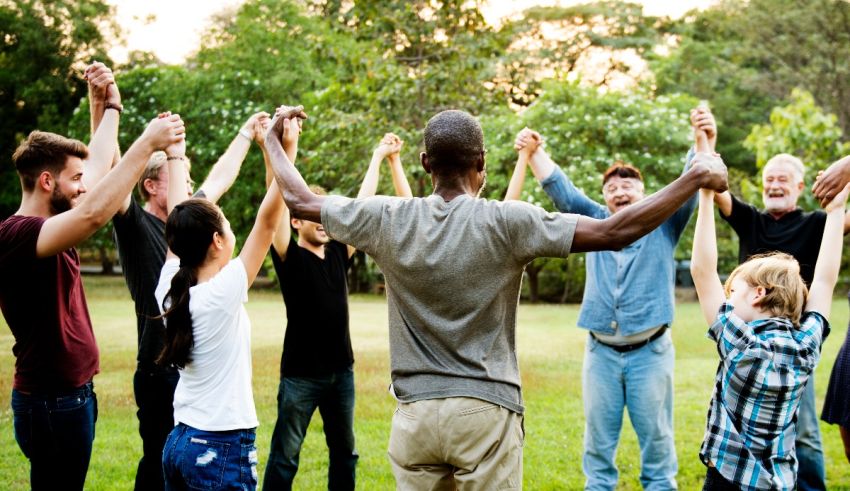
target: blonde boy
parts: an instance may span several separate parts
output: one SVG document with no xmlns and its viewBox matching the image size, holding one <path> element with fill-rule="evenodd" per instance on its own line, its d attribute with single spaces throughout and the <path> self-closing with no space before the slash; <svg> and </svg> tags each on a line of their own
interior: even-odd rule
<svg viewBox="0 0 850 491">
<path fill-rule="evenodd" d="M 737 489 L 795 489 L 797 466 L 794 444 L 796 429 L 796 415 L 802 392 L 820 357 L 821 345 L 829 331 L 828 317 L 839 268 L 843 236 L 844 207 L 850 189 L 849 185 L 824 209 L 828 214 L 811 288 L 808 293 L 799 273 L 799 264 L 790 255 L 777 253 L 754 257 L 736 268 L 728 278 L 724 290 L 717 272 L 717 256 L 712 191 L 701 190 L 691 269 L 703 313 L 710 326 L 707 335 L 717 343 L 720 360 L 709 410 L 705 436 L 699 456 L 708 468 L 704 490 Z"/>
</svg>

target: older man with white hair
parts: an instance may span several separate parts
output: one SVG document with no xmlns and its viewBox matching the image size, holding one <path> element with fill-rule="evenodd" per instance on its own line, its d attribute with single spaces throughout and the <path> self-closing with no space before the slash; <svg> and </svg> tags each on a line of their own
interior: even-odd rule
<svg viewBox="0 0 850 491">
<path fill-rule="evenodd" d="M 774 251 L 784 252 L 793 256 L 800 264 L 800 273 L 807 286 L 811 286 L 827 214 L 821 210 L 806 213 L 796 205 L 804 188 L 805 166 L 799 158 L 788 154 L 778 154 L 768 161 L 762 171 L 762 186 L 763 211 L 733 195 L 728 191 L 715 194 L 715 201 L 721 216 L 735 231 L 739 238 L 739 262 L 743 262 L 753 255 Z M 810 377 L 799 407 L 796 446 L 799 465 L 798 478 L 798 490 L 826 490 L 823 451 L 815 400 L 814 378 Z M 706 131 L 712 149 L 716 141 L 717 133 L 715 120 L 707 108 L 698 108 L 691 113 L 691 121 L 696 128 Z M 850 231 L 850 215 L 845 215 L 844 233 Z"/>
</svg>

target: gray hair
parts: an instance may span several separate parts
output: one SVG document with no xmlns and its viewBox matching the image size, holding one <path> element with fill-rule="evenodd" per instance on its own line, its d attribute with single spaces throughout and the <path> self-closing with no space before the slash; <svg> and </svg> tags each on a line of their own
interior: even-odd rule
<svg viewBox="0 0 850 491">
<path fill-rule="evenodd" d="M 805 166 L 800 159 L 792 155 L 785 153 L 774 155 L 765 165 L 762 172 L 763 173 L 770 165 L 783 164 L 787 164 L 791 167 L 796 178 L 796 182 L 803 182 L 805 175 Z"/>
</svg>

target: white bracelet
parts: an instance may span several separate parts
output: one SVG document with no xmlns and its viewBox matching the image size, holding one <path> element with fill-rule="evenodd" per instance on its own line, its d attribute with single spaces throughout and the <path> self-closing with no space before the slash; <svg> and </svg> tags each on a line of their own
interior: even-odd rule
<svg viewBox="0 0 850 491">
<path fill-rule="evenodd" d="M 249 131 L 243 127 L 244 128 L 240 128 L 239 133 L 240 135 L 244 137 L 250 141 L 253 141 L 253 136 L 250 131 Z"/>
</svg>

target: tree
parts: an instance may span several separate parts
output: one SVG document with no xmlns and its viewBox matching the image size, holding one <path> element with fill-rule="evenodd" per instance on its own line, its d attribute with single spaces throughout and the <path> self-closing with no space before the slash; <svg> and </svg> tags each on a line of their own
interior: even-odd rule
<svg viewBox="0 0 850 491">
<path fill-rule="evenodd" d="M 17 208 L 20 198 L 18 179 L 11 163 L 11 156 L 18 143 L 29 131 L 37 129 L 62 133 L 67 129 L 67 122 L 82 97 L 86 96 L 86 84 L 81 75 L 86 65 L 95 59 L 108 61 L 105 52 L 109 41 L 100 27 L 105 26 L 108 34 L 117 33 L 117 28 L 110 21 L 113 10 L 104 0 L 0 0 L 0 156 L 0 217 L 8 216 Z"/>
</svg>

